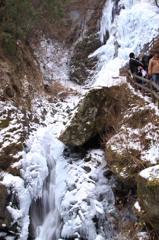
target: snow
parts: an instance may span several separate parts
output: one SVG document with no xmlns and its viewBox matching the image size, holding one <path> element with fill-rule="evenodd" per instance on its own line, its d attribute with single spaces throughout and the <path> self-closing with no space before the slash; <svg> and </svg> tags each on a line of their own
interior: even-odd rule
<svg viewBox="0 0 159 240">
<path fill-rule="evenodd" d="M 23 179 L 19 178 L 21 177 L 14 176 L 10 174 L 6 173 L 1 173 L 1 177 L 3 177 L 3 181 L 0 182 L 7 187 L 8 191 L 8 194 L 10 191 L 14 200 L 14 198 L 15 194 L 20 204 L 19 208 L 21 209 L 15 209 L 14 206 L 14 202 L 10 202 L 10 204 L 7 208 L 11 215 L 13 220 L 13 223 L 17 221 L 18 219 L 19 225 L 22 229 L 20 233 L 20 238 L 18 239 L 27 239 L 28 235 L 28 226 L 30 221 L 29 220 L 28 211 L 29 213 L 29 208 L 31 201 L 30 195 L 28 194 L 28 190 L 29 189 L 25 188 Z"/>
<path fill-rule="evenodd" d="M 96 239 L 97 235 L 95 230 L 93 226 L 94 226 L 93 217 L 97 216 L 102 219 L 104 213 L 110 209 L 108 202 L 103 203 L 98 201 L 99 195 L 103 194 L 107 195 L 107 200 L 109 203 L 113 203 L 114 199 L 110 186 L 107 185 L 107 179 L 103 177 L 104 166 L 106 165 L 103 156 L 103 152 L 100 150 L 93 150 L 88 153 L 89 157 L 91 154 L 91 163 L 86 163 L 82 160 L 75 161 L 73 165 L 68 167 L 68 177 L 66 180 L 66 184 L 69 191 L 66 192 L 61 203 L 62 214 L 64 221 L 64 225 L 62 231 L 62 235 L 64 239 L 72 235 L 76 232 L 81 232 L 85 230 L 85 238 L 92 239 Z M 84 170 L 83 166 L 91 166 L 91 171 L 88 173 Z M 103 230 L 101 228 L 100 237 L 104 236 Z M 101 165 L 97 167 L 100 161 Z"/>
<path fill-rule="evenodd" d="M 140 129 L 135 129 L 129 128 L 125 126 L 122 127 L 122 131 L 114 136 L 107 142 L 107 146 L 111 146 L 111 149 L 121 154 L 123 153 L 125 149 L 135 149 L 139 151 L 141 151 L 141 160 L 144 161 L 148 161 L 152 164 L 156 164 L 159 158 L 159 144 L 158 139 L 159 137 L 157 131 L 156 133 L 156 128 L 152 123 L 148 123 L 146 126 Z M 149 141 L 149 149 L 147 150 L 144 145 L 143 146 L 140 140 L 143 134 L 147 134 L 146 137 Z"/>
<path fill-rule="evenodd" d="M 7 187 L 9 193 L 16 194 L 20 204 L 19 209 L 15 209 L 11 202 L 7 208 L 13 219 L 13 223 L 18 220 L 19 230 L 19 239 L 27 240 L 28 236 L 29 216 L 29 208 L 32 200 L 42 197 L 44 181 L 49 173 L 48 165 L 50 159 L 54 159 L 56 166 L 56 177 L 55 204 L 64 221 L 62 231 L 62 237 L 68 237 L 74 235 L 76 240 L 80 238 L 78 231 L 85 231 L 89 240 L 104 240 L 105 236 L 102 227 L 97 234 L 92 217 L 97 216 L 103 221 L 103 214 L 108 214 L 113 211 L 113 204 L 114 200 L 112 191 L 106 178 L 102 175 L 106 165 L 102 150 L 93 150 L 88 153 L 91 157 L 91 164 L 84 162 L 84 159 L 72 160 L 73 164 L 67 159 L 63 157 L 64 145 L 58 140 L 58 136 L 64 128 L 63 123 L 68 115 L 66 111 L 67 107 L 73 111 L 82 97 L 87 91 L 81 87 L 69 82 L 68 69 L 67 61 L 70 59 L 69 53 L 64 49 L 55 43 L 44 40 L 41 44 L 43 50 L 46 54 L 41 57 L 40 63 L 45 81 L 52 80 L 57 80 L 80 93 L 80 96 L 72 96 L 59 104 L 54 106 L 50 105 L 43 98 L 42 103 L 48 111 L 44 123 L 46 127 L 40 127 L 34 132 L 30 136 L 27 142 L 27 151 L 23 153 L 22 158 L 19 162 L 12 165 L 12 167 L 20 168 L 21 177 L 12 176 L 11 174 L 1 173 L 2 181 L 0 182 Z M 112 24 L 112 15 L 113 1 L 108 0 L 103 11 L 103 15 L 101 21 L 101 27 L 99 34 L 102 43 L 107 30 L 110 36 L 106 44 L 102 46 L 88 57 L 97 56 L 99 61 L 94 78 L 94 83 L 92 87 L 96 88 L 102 86 L 110 87 L 115 85 L 119 85 L 126 81 L 124 77 L 119 77 L 119 68 L 123 66 L 128 60 L 129 53 L 133 50 L 137 56 L 141 48 L 154 37 L 158 34 L 159 10 L 153 3 L 154 1 L 145 0 L 137 1 L 129 1 L 121 0 L 119 4 L 126 7 L 121 9 L 120 14 L 116 15 Z M 146 129 L 149 133 L 155 127 L 149 123 L 142 131 L 123 128 L 123 132 L 111 138 L 109 143 L 115 151 L 122 151 L 121 145 L 117 143 L 113 146 L 114 139 L 123 138 L 122 147 L 134 148 L 142 151 L 142 161 L 151 160 L 151 164 L 156 164 L 159 157 L 159 152 L 158 135 L 153 132 L 151 136 L 147 136 L 153 140 L 156 144 L 151 143 L 151 146 L 148 151 L 144 151 L 139 143 L 139 135 Z M 144 170 L 139 174 L 146 179 L 150 178 L 155 174 L 159 179 L 159 165 Z M 3 142 L 3 136 L 7 132 L 16 124 L 17 128 L 23 127 L 16 121 L 13 115 L 13 120 L 8 127 L 0 132 L 0 142 Z M 149 107 L 153 108 L 158 113 L 157 107 L 153 104 L 145 96 L 145 101 L 149 102 Z M 107 197 L 107 202 L 100 201 L 99 197 L 103 192 Z M 2 147 L 4 147 L 14 141 L 11 134 L 10 139 L 5 142 Z M 90 174 L 84 170 L 83 165 L 91 168 Z M 6 110 L 13 109 L 13 105 L 5 106 L 1 103 Z M 136 136 L 136 143 L 132 144 L 131 137 Z M 121 45 L 117 52 L 114 44 Z M 40 106 L 37 112 L 37 116 L 41 115 Z M 57 110 L 56 114 L 52 114 L 52 108 Z M 38 106 L 37 99 L 35 99 L 34 106 Z M 135 203 L 136 208 L 140 210 L 138 203 Z M 19 119 L 24 117 L 17 113 Z M 37 236 L 37 240 L 46 240 L 41 238 Z M 127 133 L 128 139 L 125 138 L 125 130 Z M 18 134 L 15 139 L 18 141 Z M 109 236 L 107 239 L 114 239 Z M 54 76 L 51 74 L 54 70 Z M 3 120 L 1 116 L 0 121 Z"/>
<path fill-rule="evenodd" d="M 137 236 L 139 240 L 144 240 L 142 239 L 146 240 L 149 240 L 149 236 L 148 233 L 144 232 L 141 232 L 137 234 Z"/>
<path fill-rule="evenodd" d="M 145 169 L 140 172 L 140 176 L 144 178 L 149 180 L 150 181 L 154 179 L 155 178 L 158 182 L 159 180 L 159 165 L 156 165 Z"/>
<path fill-rule="evenodd" d="M 140 213 L 141 209 L 141 208 L 138 201 L 134 204 L 134 206 Z"/>
<path fill-rule="evenodd" d="M 44 59 L 42 54 L 40 57 L 40 58 L 38 54 L 38 59 L 40 60 L 40 64 L 41 68 L 44 78 L 45 81 L 52 80 L 58 80 L 62 79 L 64 80 L 68 80 L 68 75 L 69 69 L 67 63 L 70 57 L 68 52 L 67 49 L 63 48 L 64 47 L 59 45 L 61 44 L 55 42 L 55 43 L 51 40 L 43 40 L 41 43 L 42 53 L 45 52 L 45 57 Z M 53 73 L 54 71 L 54 75 Z"/>
</svg>

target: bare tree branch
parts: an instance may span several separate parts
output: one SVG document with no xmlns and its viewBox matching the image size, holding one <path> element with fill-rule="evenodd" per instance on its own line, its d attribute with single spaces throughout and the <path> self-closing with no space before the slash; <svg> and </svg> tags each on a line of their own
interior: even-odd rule
<svg viewBox="0 0 159 240">
<path fill-rule="evenodd" d="M 156 5 L 159 9 L 159 5 L 157 1 L 158 0 L 155 0 Z"/>
</svg>

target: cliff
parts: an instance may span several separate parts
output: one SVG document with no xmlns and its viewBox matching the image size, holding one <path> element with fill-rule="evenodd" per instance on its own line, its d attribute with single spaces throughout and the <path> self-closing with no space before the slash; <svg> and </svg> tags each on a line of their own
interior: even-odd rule
<svg viewBox="0 0 159 240">
<path fill-rule="evenodd" d="M 37 36 L 29 46 L 21 40 L 17 41 L 17 49 L 16 56 L 10 58 L 4 51 L 0 51 L 0 107 L 0 129 L 1 133 L 0 144 L 0 231 L 11 232 L 15 235 L 28 237 L 29 219 L 29 210 L 31 201 L 41 198 L 43 183 L 48 175 L 48 168 L 46 159 L 53 150 L 49 148 L 49 141 L 53 141 L 48 130 L 49 140 L 44 136 L 45 142 L 47 142 L 45 152 L 42 145 L 37 145 L 32 139 L 33 135 L 40 127 L 42 132 L 50 125 L 55 124 L 55 132 L 58 120 L 62 125 L 62 131 L 58 137 L 66 146 L 82 146 L 99 133 L 101 146 L 105 153 L 105 161 L 109 170 L 101 167 L 106 177 L 113 173 L 119 181 L 125 194 L 131 190 L 138 194 L 137 201 L 141 209 L 133 208 L 138 215 L 140 220 L 158 231 L 158 222 L 153 219 L 156 215 L 158 200 L 158 178 L 150 173 L 153 179 L 146 178 L 141 174 L 144 169 L 158 164 L 158 155 L 153 156 L 152 152 L 158 148 L 159 130 L 158 122 L 159 116 L 155 106 L 149 100 L 142 97 L 139 93 L 135 94 L 132 88 L 126 82 L 124 77 L 115 76 L 111 77 L 112 85 L 111 84 L 108 70 L 113 69 L 116 63 L 110 61 L 112 56 L 113 60 L 117 54 L 121 55 L 122 40 L 117 43 L 118 32 L 114 22 L 115 15 L 119 16 L 121 10 L 126 8 L 118 1 L 106 1 L 111 3 L 110 22 L 107 23 L 110 29 L 105 30 L 103 42 L 101 41 L 99 31 L 101 27 L 100 23 L 105 1 L 91 0 L 72 0 L 62 7 L 66 15 L 51 26 L 46 25 L 46 32 Z M 104 69 L 104 65 L 99 64 L 105 60 L 110 63 L 103 74 L 105 82 L 109 82 L 107 87 L 103 86 L 89 88 L 94 82 L 99 70 Z M 98 204 L 94 205 L 103 222 L 104 213 L 101 218 L 101 204 L 105 196 L 101 193 Z M 92 158 L 87 155 L 83 170 L 88 174 L 92 168 L 86 164 Z M 98 178 L 93 175 L 92 171 L 87 183 L 96 185 Z M 68 186 L 65 190 L 73 191 L 76 185 L 67 179 Z M 94 153 L 93 163 L 96 169 L 102 160 L 97 161 Z M 92 226 L 97 225 L 99 222 L 94 212 Z M 60 218 L 67 226 L 67 218 L 74 214 L 73 210 L 69 216 Z M 35 153 L 34 157 L 29 159 L 29 164 L 26 158 L 27 153 Z M 36 155 L 36 150 L 32 149 L 32 144 L 41 151 Z M 103 44 L 99 55 L 94 52 Z M 56 146 L 63 144 L 57 141 L 57 130 L 56 134 Z M 24 201 L 23 196 L 26 200 L 26 208 L 23 212 Z M 41 159 L 45 162 L 42 168 L 39 163 Z M 91 204 L 88 199 L 84 200 L 83 204 Z M 127 25 L 132 30 L 128 20 Z M 76 235 L 72 232 L 70 238 Z M 107 47 L 107 54 L 103 51 Z M 126 57 L 128 49 L 124 53 Z M 73 165 L 71 159 L 69 164 Z M 108 47 L 104 45 L 108 42 Z M 135 49 L 138 51 L 139 45 Z M 98 231 L 101 226 L 97 226 Z M 74 205 L 76 202 L 70 203 Z"/>
</svg>

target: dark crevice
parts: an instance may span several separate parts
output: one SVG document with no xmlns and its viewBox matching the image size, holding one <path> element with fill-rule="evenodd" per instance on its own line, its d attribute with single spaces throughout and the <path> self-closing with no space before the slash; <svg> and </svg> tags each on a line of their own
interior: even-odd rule
<svg viewBox="0 0 159 240">
<path fill-rule="evenodd" d="M 93 149 L 97 149 L 101 148 L 100 143 L 100 136 L 98 133 L 96 136 L 92 138 L 83 145 L 82 146 L 66 147 L 65 148 L 63 154 L 64 157 L 67 158 L 71 158 L 72 160 L 79 159 L 83 159 L 86 155 L 89 150 Z"/>
</svg>

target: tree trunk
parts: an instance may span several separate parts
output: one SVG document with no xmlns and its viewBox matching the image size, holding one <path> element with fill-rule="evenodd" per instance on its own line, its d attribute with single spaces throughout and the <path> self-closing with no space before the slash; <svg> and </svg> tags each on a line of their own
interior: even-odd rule
<svg viewBox="0 0 159 240">
<path fill-rule="evenodd" d="M 4 26 L 6 15 L 7 1 L 8 0 L 5 0 L 5 9 L 4 10 L 2 24 L 0 34 L 0 51 L 2 47 L 3 38 L 3 34 Z"/>
<path fill-rule="evenodd" d="M 17 11 L 15 25 L 15 51 L 14 56 L 16 56 L 17 50 L 17 39 L 16 41 L 17 36 L 18 24 L 19 10 L 17 7 Z"/>
</svg>

